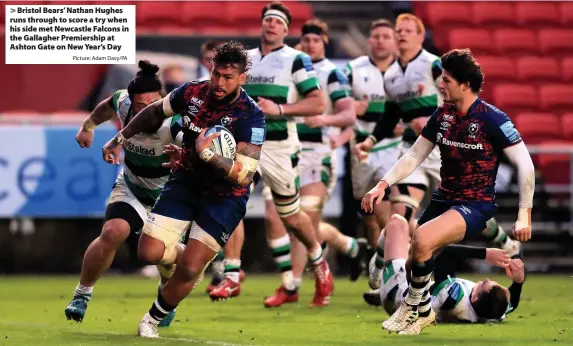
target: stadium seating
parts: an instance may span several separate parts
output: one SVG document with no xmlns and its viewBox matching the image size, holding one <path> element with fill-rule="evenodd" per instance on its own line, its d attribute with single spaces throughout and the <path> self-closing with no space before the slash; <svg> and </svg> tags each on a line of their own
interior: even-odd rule
<svg viewBox="0 0 573 346">
<path fill-rule="evenodd" d="M 537 160 L 538 168 L 541 170 L 545 183 L 554 184 L 570 184 L 570 154 L 548 154 L 539 154 Z M 569 141 L 553 140 L 548 140 L 540 144 L 541 146 L 552 147 L 570 147 L 571 145 Z"/>
<path fill-rule="evenodd" d="M 563 81 L 569 82 L 573 81 L 573 56 L 563 58 L 561 64 L 561 69 L 562 77 Z"/>
<path fill-rule="evenodd" d="M 573 55 L 573 29 L 543 29 L 538 32 L 541 54 L 551 54 L 564 56 L 567 55 Z"/>
<path fill-rule="evenodd" d="M 573 141 L 573 113 L 566 113 L 561 116 L 561 124 L 562 136 L 565 140 L 572 141 Z"/>
<path fill-rule="evenodd" d="M 515 17 L 512 3 L 506 2 L 475 2 L 470 5 L 465 6 L 472 9 L 473 24 L 477 27 L 486 27 L 491 28 L 509 26 L 514 25 Z"/>
<path fill-rule="evenodd" d="M 550 113 L 542 113 L 524 112 L 512 117 L 515 123 L 515 124 L 524 140 L 529 144 L 539 143 L 545 140 L 559 138 L 560 134 L 558 130 L 561 125 L 560 119 L 557 115 Z"/>
<path fill-rule="evenodd" d="M 557 3 L 553 2 L 522 2 L 515 5 L 516 17 L 516 23 L 521 26 L 528 27 L 542 27 L 546 25 L 553 25 L 559 16 Z"/>
<path fill-rule="evenodd" d="M 505 56 L 509 55 L 516 56 L 525 53 L 529 53 L 536 50 L 538 45 L 536 36 L 534 30 L 524 29 L 497 29 L 493 34 L 494 44 L 498 53 Z"/>
<path fill-rule="evenodd" d="M 491 43 L 492 41 L 491 33 L 484 29 L 478 29 L 464 28 L 462 29 L 451 30 L 449 33 L 449 39 L 447 43 L 450 47 L 465 48 L 470 48 L 474 54 L 485 54 L 494 52 L 495 50 Z"/>
<path fill-rule="evenodd" d="M 500 83 L 493 86 L 493 101 L 496 106 L 502 109 L 509 114 L 514 114 L 518 112 L 522 112 L 529 111 L 536 108 L 538 104 L 538 99 L 537 90 L 534 86 L 522 84 L 502 84 Z"/>
<path fill-rule="evenodd" d="M 488 82 L 506 81 L 515 79 L 517 73 L 516 68 L 515 62 L 512 58 L 493 56 L 489 55 L 487 56 L 477 56 L 477 60 L 478 60 L 481 66 L 482 70 L 485 75 L 485 80 Z"/>
<path fill-rule="evenodd" d="M 541 109 L 551 111 L 558 113 L 562 113 L 573 110 L 573 85 L 567 84 L 547 84 L 540 86 L 539 92 L 540 104 Z"/>
<path fill-rule="evenodd" d="M 518 58 L 517 63 L 518 80 L 524 82 L 536 83 L 551 82 L 556 82 L 561 80 L 561 73 L 559 64 L 557 59 L 549 57 L 528 56 Z"/>
<path fill-rule="evenodd" d="M 561 22 L 564 27 L 569 27 L 573 26 L 573 2 L 565 2 L 565 1 L 560 3 L 560 7 L 559 11 L 561 16 Z"/>
</svg>

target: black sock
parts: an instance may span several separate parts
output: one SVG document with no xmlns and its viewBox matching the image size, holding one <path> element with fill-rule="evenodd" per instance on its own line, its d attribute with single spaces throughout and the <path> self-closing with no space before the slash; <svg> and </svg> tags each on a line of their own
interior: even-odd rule
<svg viewBox="0 0 573 346">
<path fill-rule="evenodd" d="M 419 316 L 422 317 L 428 317 L 431 311 L 431 301 L 430 292 L 428 288 L 424 293 L 421 300 L 420 304 L 418 307 Z"/>
<path fill-rule="evenodd" d="M 412 268 L 412 278 L 408 294 L 405 300 L 406 304 L 411 306 L 418 307 L 423 300 L 425 291 L 429 288 L 429 284 L 434 268 L 434 260 L 432 256 L 430 259 L 424 262 L 415 262 Z"/>
<path fill-rule="evenodd" d="M 159 322 L 172 311 L 175 310 L 176 306 L 169 305 L 163 298 L 161 294 L 161 292 L 159 292 L 157 299 L 152 305 L 149 311 L 149 312 L 150 317 Z"/>
</svg>

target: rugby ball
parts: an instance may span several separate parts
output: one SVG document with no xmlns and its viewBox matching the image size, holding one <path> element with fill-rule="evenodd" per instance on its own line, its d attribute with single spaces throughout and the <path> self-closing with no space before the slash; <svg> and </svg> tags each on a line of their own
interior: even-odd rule
<svg viewBox="0 0 573 346">
<path fill-rule="evenodd" d="M 236 142 L 232 134 L 226 127 L 219 125 L 215 125 L 207 130 L 205 134 L 206 137 L 214 133 L 219 132 L 220 136 L 216 138 L 211 142 L 210 149 L 215 153 L 227 158 L 234 160 L 236 155 Z"/>
</svg>

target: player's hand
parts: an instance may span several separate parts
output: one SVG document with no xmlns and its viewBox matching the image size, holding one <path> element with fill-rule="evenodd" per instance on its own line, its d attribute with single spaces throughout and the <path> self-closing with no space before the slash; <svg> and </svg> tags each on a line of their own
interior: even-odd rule
<svg viewBox="0 0 573 346">
<path fill-rule="evenodd" d="M 173 168 L 178 167 L 179 163 L 181 159 L 181 151 L 182 149 L 177 146 L 173 144 L 169 144 L 164 146 L 164 150 L 163 153 L 168 155 L 170 157 L 170 161 L 165 163 L 162 163 L 162 166 L 166 168 Z"/>
<path fill-rule="evenodd" d="M 265 115 L 277 116 L 281 114 L 279 107 L 279 105 L 272 101 L 268 99 L 266 99 L 262 97 L 258 97 L 258 101 L 257 103 Z"/>
<path fill-rule="evenodd" d="M 313 128 L 318 128 L 326 126 L 326 116 L 322 115 L 317 115 L 313 116 L 307 117 L 304 118 L 304 122 L 308 127 Z"/>
<path fill-rule="evenodd" d="M 374 145 L 372 141 L 368 139 L 367 139 L 362 142 L 355 145 L 353 148 L 354 153 L 360 161 L 364 160 L 368 157 L 368 153 L 370 152 L 373 146 Z"/>
<path fill-rule="evenodd" d="M 216 132 L 208 136 L 205 136 L 206 131 L 207 133 L 207 128 L 203 128 L 201 132 L 197 137 L 195 143 L 195 149 L 197 154 L 200 154 L 204 150 L 209 148 L 211 144 L 214 139 L 220 136 L 220 132 Z"/>
<path fill-rule="evenodd" d="M 491 265 L 503 268 L 507 268 L 509 266 L 511 259 L 507 251 L 505 250 L 494 248 L 486 248 L 486 262 Z"/>
<path fill-rule="evenodd" d="M 525 280 L 525 268 L 524 264 L 522 260 L 518 258 L 513 258 L 510 262 L 507 268 L 506 269 L 506 275 L 513 281 L 511 282 L 519 283 L 523 283 Z"/>
<path fill-rule="evenodd" d="M 330 146 L 332 150 L 336 149 L 340 147 L 345 144 L 343 139 L 342 136 L 336 135 L 331 135 L 329 138 Z"/>
<path fill-rule="evenodd" d="M 75 138 L 81 148 L 90 148 L 93 141 L 94 136 L 94 132 L 93 131 L 89 131 L 87 130 L 82 126 L 76 135 Z"/>
<path fill-rule="evenodd" d="M 513 238 L 519 241 L 524 242 L 528 241 L 531 237 L 531 225 L 529 222 L 525 222 L 518 220 L 514 225 L 512 228 L 512 232 Z"/>
<path fill-rule="evenodd" d="M 118 134 L 104 145 L 102 149 L 103 160 L 110 164 L 119 164 L 120 155 L 122 146 L 119 139 Z"/>
<path fill-rule="evenodd" d="M 366 194 L 362 200 L 361 205 L 362 210 L 367 213 L 372 213 L 374 209 L 374 205 L 380 203 L 385 195 L 385 191 L 388 185 L 385 181 L 381 181 Z"/>
<path fill-rule="evenodd" d="M 361 116 L 362 116 L 365 114 L 368 107 L 369 102 L 366 98 L 366 100 L 363 100 L 355 101 L 355 107 L 356 115 L 360 117 Z"/>
</svg>

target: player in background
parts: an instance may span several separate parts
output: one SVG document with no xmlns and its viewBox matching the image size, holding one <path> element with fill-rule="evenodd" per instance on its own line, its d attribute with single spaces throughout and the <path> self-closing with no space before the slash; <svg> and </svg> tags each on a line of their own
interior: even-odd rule
<svg viewBox="0 0 573 346">
<path fill-rule="evenodd" d="M 245 214 L 250 192 L 249 187 L 256 171 L 265 135 L 265 122 L 263 112 L 241 87 L 247 80 L 247 71 L 250 65 L 248 53 L 240 43 L 227 42 L 215 47 L 214 65 L 210 81 L 189 82 L 176 89 L 168 96 L 150 105 L 137 116 L 115 137 L 104 148 L 104 158 L 115 163 L 120 145 L 150 124 L 159 123 L 179 112 L 183 117 L 183 148 L 171 179 L 167 182 L 144 227 L 139 246 L 140 257 L 151 263 L 177 264 L 175 271 L 139 324 L 138 335 L 144 337 L 158 337 L 157 325 L 186 297 L 200 280 L 206 267 L 225 244 Z M 221 134 L 217 132 L 206 137 L 207 129 L 217 125 L 224 125 L 236 140 L 236 155 L 234 159 L 217 154 L 210 149 L 211 142 Z M 176 247 L 177 240 L 191 226 L 187 247 L 182 251 Z"/>
<path fill-rule="evenodd" d="M 147 127 L 124 144 L 125 156 L 123 167 L 117 178 L 107 204 L 104 219 L 104 223 L 101 234 L 89 246 L 84 256 L 79 282 L 75 290 L 72 302 L 65 308 L 65 316 L 81 323 L 85 315 L 88 303 L 91 299 L 94 286 L 97 281 L 109 268 L 114 258 L 117 248 L 127 239 L 131 232 L 140 233 L 149 212 L 170 174 L 170 170 L 161 166 L 169 161 L 169 157 L 163 154 L 164 146 L 173 143 L 180 143 L 182 138 L 180 117 L 176 116 Z M 123 128 L 144 108 L 163 97 L 162 84 L 157 75 L 159 68 L 146 61 L 139 61 L 139 70 L 127 89 L 119 90 L 110 97 L 100 102 L 83 124 L 76 136 L 77 143 L 83 148 L 90 148 L 94 135 L 93 131 L 99 125 L 117 115 Z M 158 267 L 162 277 L 159 286 L 160 290 L 169 275 L 169 268 Z M 174 315 L 174 311 L 164 321 L 162 325 L 168 326 Z"/>
<path fill-rule="evenodd" d="M 267 135 L 261 156 L 260 167 L 264 184 L 271 189 L 275 207 L 282 220 L 287 224 L 306 247 L 315 275 L 316 296 L 324 297 L 329 296 L 333 289 L 333 278 L 316 237 L 310 218 L 300 207 L 299 180 L 297 165 L 300 143 L 296 131 L 295 116 L 313 116 L 324 113 L 326 106 L 326 101 L 310 59 L 308 55 L 288 46 L 284 42 L 291 20 L 290 10 L 281 2 L 273 2 L 265 5 L 262 10 L 261 21 L 261 46 L 248 51 L 253 65 L 247 82 L 244 87 L 248 94 L 256 100 L 266 116 Z M 273 256 L 282 274 L 282 284 L 271 297 L 267 297 L 264 301 L 265 307 L 278 306 L 287 301 L 295 301 L 297 292 L 292 273 L 289 236 L 281 229 L 266 228 L 268 242 L 272 250 Z M 223 298 L 229 293 L 238 289 L 240 283 L 229 280 L 224 280 L 221 288 L 211 292 L 211 298 Z M 240 248 L 233 250 L 236 258 L 230 258 L 228 246 L 226 250 L 226 262 L 240 266 Z"/>
<path fill-rule="evenodd" d="M 213 62 L 214 50 L 217 45 L 223 42 L 216 40 L 209 40 L 201 44 L 200 48 L 200 52 L 201 56 L 200 61 L 197 72 L 197 80 L 209 80 L 211 72 L 213 68 Z"/>
<path fill-rule="evenodd" d="M 344 235 L 333 226 L 321 222 L 323 205 L 334 189 L 336 182 L 336 153 L 329 135 L 339 135 L 340 129 L 353 125 L 355 118 L 354 103 L 350 93 L 350 88 L 347 77 L 329 60 L 325 58 L 325 46 L 328 42 L 328 25 L 319 19 L 312 19 L 303 24 L 301 40 L 298 47 L 310 56 L 322 88 L 326 92 L 327 108 L 324 114 L 297 118 L 297 130 L 302 149 L 299 160 L 301 191 L 301 207 L 309 216 L 317 233 L 317 240 L 325 242 L 340 252 L 352 258 L 352 279 L 356 280 L 362 271 L 362 265 L 366 252 L 366 239 L 358 240 Z M 298 301 L 298 294 L 307 260 L 307 252 L 305 247 L 292 233 L 290 237 L 292 256 L 292 269 L 297 293 L 289 302 Z M 273 204 L 267 203 L 267 225 L 274 230 L 282 229 L 282 234 L 287 236 L 287 231 Z M 330 296 L 315 296 L 312 303 L 316 306 L 328 306 Z M 272 203 L 272 195 L 270 188 L 265 187 L 263 193 L 265 200 Z"/>
<path fill-rule="evenodd" d="M 424 23 L 417 17 L 411 14 L 402 14 L 397 17 L 395 28 L 399 53 L 399 58 L 389 67 L 384 76 L 384 87 L 386 91 L 387 101 L 384 114 L 366 140 L 357 145 L 356 152 L 364 159 L 365 154 L 374 150 L 379 142 L 394 137 L 394 128 L 401 120 L 406 126 L 402 137 L 401 152 L 399 156 L 404 155 L 416 140 L 429 117 L 443 101 L 438 88 L 442 70 L 440 58 L 426 51 L 422 46 L 425 35 Z M 394 187 L 390 194 L 391 208 L 391 217 L 385 227 L 390 228 L 413 229 L 415 222 L 414 218 L 425 194 L 440 184 L 440 149 L 436 147 L 413 173 Z M 491 220 L 483 233 L 486 237 L 514 254 L 519 253 L 519 244 L 506 236 L 495 220 Z M 380 275 L 383 264 L 383 247 L 376 246 L 375 269 Z M 377 290 L 364 293 L 365 300 L 371 304 L 379 303 Z M 371 288 L 375 289 L 378 285 L 379 280 L 369 281 Z M 379 239 L 383 242 L 383 235 Z"/>
<path fill-rule="evenodd" d="M 484 78 L 481 68 L 468 49 L 450 51 L 440 58 L 443 69 L 440 85 L 440 92 L 446 102 L 434 112 L 423 129 L 421 135 L 407 153 L 403 155 L 379 183 L 363 198 L 362 207 L 367 211 L 371 211 L 374 203 L 383 197 L 385 189 L 411 175 L 429 155 L 437 144 L 440 150 L 442 163 L 440 187 L 434 192 L 430 203 L 419 220 L 412 238 L 412 279 L 405 301 L 391 317 L 383 323 L 383 328 L 393 332 L 416 333 L 435 321 L 435 313 L 431 310 L 429 284 L 434 268 L 434 252 L 446 245 L 459 242 L 468 236 L 480 234 L 495 212 L 495 181 L 501 154 L 505 154 L 518 170 L 520 192 L 518 217 L 513 229 L 513 236 L 520 241 L 528 241 L 531 236 L 531 213 L 535 179 L 534 167 L 527 149 L 513 123 L 504 112 L 478 98 Z"/>
<path fill-rule="evenodd" d="M 503 320 L 508 313 L 515 311 L 519 303 L 523 284 L 525 280 L 525 269 L 522 261 L 517 254 L 512 259 L 505 250 L 494 248 L 485 248 L 456 245 L 448 245 L 437 256 L 435 262 L 434 283 L 431 288 L 431 305 L 440 322 L 468 322 L 472 323 Z M 408 291 L 407 265 L 410 234 L 397 229 L 387 230 L 384 255 L 385 265 L 383 274 L 380 278 L 380 297 L 385 310 L 391 316 L 402 303 Z M 506 288 L 494 281 L 487 279 L 483 281 L 475 282 L 456 277 L 456 264 L 470 258 L 486 260 L 488 264 L 506 269 L 506 274 L 512 281 L 511 287 Z M 418 330 L 410 330 L 401 334 L 418 334 Z"/>
<path fill-rule="evenodd" d="M 396 128 L 396 134 L 377 143 L 370 151 L 370 155 L 364 154 L 361 158 L 356 149 L 358 144 L 364 142 L 386 110 L 386 93 L 384 87 L 384 82 L 387 69 L 394 62 L 397 52 L 395 36 L 393 25 L 385 19 L 379 19 L 371 22 L 370 35 L 368 41 L 368 48 L 369 54 L 357 58 L 349 62 L 346 67 L 345 72 L 350 82 L 355 102 L 357 117 L 354 128 L 354 137 L 351 142 L 351 174 L 353 194 L 358 204 L 364 196 L 383 176 L 398 159 L 399 145 L 401 141 L 400 128 Z M 375 248 L 378 237 L 389 217 L 390 204 L 387 196 L 383 202 L 377 206 L 373 214 L 362 214 L 367 231 L 370 247 Z M 394 126 L 390 131 L 394 130 Z"/>
</svg>

